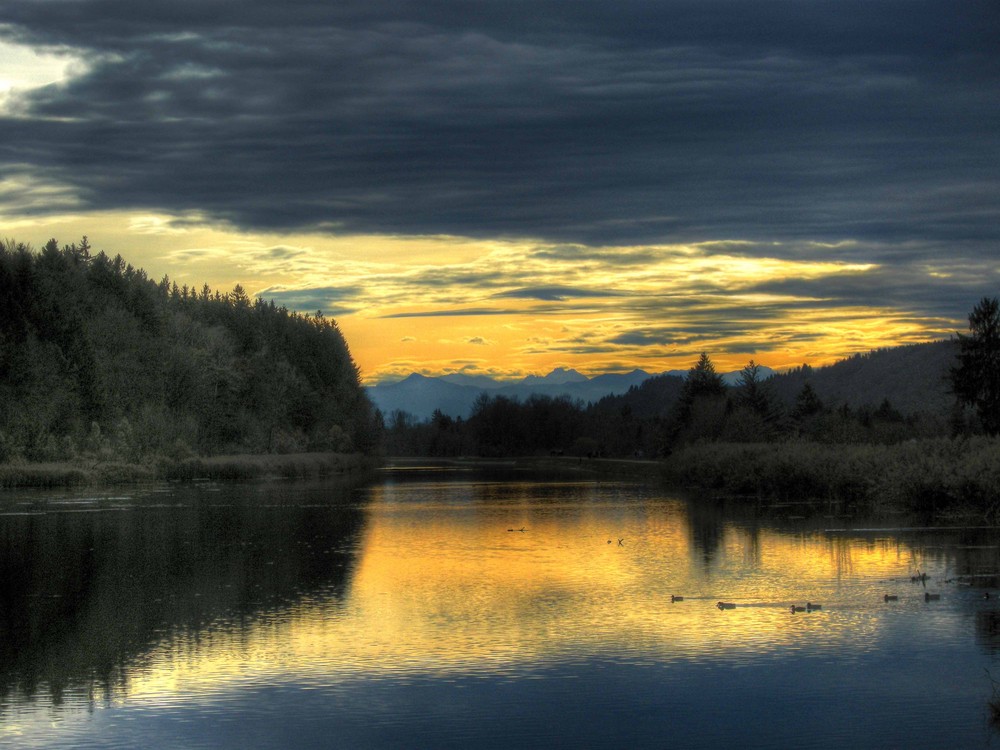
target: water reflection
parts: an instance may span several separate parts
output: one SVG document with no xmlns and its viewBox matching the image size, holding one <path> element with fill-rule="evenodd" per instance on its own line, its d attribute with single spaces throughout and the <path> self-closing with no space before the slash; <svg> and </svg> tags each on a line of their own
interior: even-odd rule
<svg viewBox="0 0 1000 750">
<path fill-rule="evenodd" d="M 949 670 L 964 671 L 976 657 L 961 650 L 974 639 L 986 656 L 997 653 L 997 598 L 983 599 L 988 575 L 999 570 L 996 532 L 988 529 L 867 531 L 845 530 L 841 520 L 820 517 L 789 526 L 761 515 L 742 516 L 714 502 L 684 500 L 655 488 L 617 483 L 486 478 L 424 472 L 353 490 L 297 486 L 173 489 L 158 496 L 95 500 L 86 514 L 43 498 L 13 497 L 0 519 L 0 680 L 5 718 L 25 737 L 59 738 L 33 724 L 32 698 L 50 706 L 105 706 L 106 714 L 179 711 L 190 721 L 216 721 L 223 706 L 250 720 L 318 721 L 303 706 L 364 735 L 365 715 L 381 728 L 415 718 L 403 710 L 427 690 L 454 701 L 456 688 L 477 690 L 473 713 L 484 712 L 506 684 L 517 712 L 534 712 L 535 681 L 570 683 L 549 713 L 579 713 L 581 696 L 589 695 L 628 715 L 650 699 L 642 691 L 703 683 L 716 670 L 748 669 L 756 683 L 729 682 L 721 693 L 760 711 L 759 687 L 794 697 L 795 689 L 782 683 L 784 671 L 806 662 L 826 677 L 808 689 L 828 692 L 839 717 L 848 694 L 882 701 L 885 679 L 896 680 L 915 706 L 934 707 L 934 684 Z M 823 604 L 819 611 L 792 612 L 808 601 Z M 676 687 L 671 700 L 700 700 Z M 620 683 L 623 668 L 636 681 L 634 689 Z M 706 693 L 699 717 L 715 711 Z M 972 685 L 952 697 L 967 702 Z M 719 599 L 737 606 L 720 611 Z M 436 702 L 428 713 L 447 711 Z"/>
<path fill-rule="evenodd" d="M 172 488 L 167 491 L 139 491 L 128 497 L 52 497 L 39 492 L 7 495 L 0 518 L 0 706 L 48 692 L 52 704 L 59 705 L 68 691 L 90 698 L 124 693 L 139 672 L 148 668 L 151 650 L 185 632 L 198 636 L 214 623 L 228 621 L 236 630 L 248 627 L 262 612 L 279 611 L 310 596 L 338 602 L 344 596 L 363 519 L 362 509 L 344 501 L 344 488 L 332 486 L 297 487 L 294 493 L 279 486 Z"/>
</svg>

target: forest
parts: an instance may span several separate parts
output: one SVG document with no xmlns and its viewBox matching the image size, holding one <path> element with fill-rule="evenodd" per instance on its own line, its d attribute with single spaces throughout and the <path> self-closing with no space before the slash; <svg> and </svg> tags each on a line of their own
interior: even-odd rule
<svg viewBox="0 0 1000 750">
<path fill-rule="evenodd" d="M 179 286 L 166 277 L 156 282 L 121 258 L 94 251 L 85 236 L 80 242 L 61 246 L 53 238 L 40 251 L 12 240 L 0 241 L 0 462 L 48 462 L 84 459 L 142 462 L 158 456 L 179 459 L 195 455 L 300 453 L 308 451 L 373 452 L 379 439 L 375 413 L 360 384 L 359 373 L 337 324 L 320 313 L 304 315 L 259 299 L 251 300 L 239 284 L 230 292 Z"/>
<path fill-rule="evenodd" d="M 902 412 L 885 396 L 877 403 L 852 406 L 845 400 L 825 403 L 813 385 L 825 375 L 805 366 L 765 380 L 759 365 L 751 360 L 742 370 L 736 386 L 726 386 L 706 352 L 684 378 L 668 375 L 653 377 L 621 395 L 608 396 L 595 403 L 586 404 L 566 398 L 532 396 L 524 400 L 485 394 L 478 399 L 468 420 L 436 412 L 430 420 L 419 422 L 400 410 L 385 417 L 387 452 L 391 455 L 458 456 L 564 455 L 578 457 L 661 458 L 689 445 L 708 443 L 776 443 L 806 441 L 827 444 L 893 444 L 916 438 L 981 432 L 975 413 L 958 405 L 941 409 L 935 401 L 929 409 Z M 942 391 L 948 387 L 940 376 Z M 843 365 L 854 365 L 854 357 Z M 824 382 L 825 393 L 832 389 Z"/>
</svg>

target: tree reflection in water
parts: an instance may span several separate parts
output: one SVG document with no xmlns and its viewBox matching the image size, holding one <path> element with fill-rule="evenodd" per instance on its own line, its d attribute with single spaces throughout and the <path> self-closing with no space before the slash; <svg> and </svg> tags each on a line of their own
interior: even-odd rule
<svg viewBox="0 0 1000 750">
<path fill-rule="evenodd" d="M 240 624 L 308 595 L 336 601 L 342 600 L 354 564 L 365 515 L 348 486 L 328 483 L 315 485 L 265 485 L 173 487 L 166 493 L 137 490 L 127 498 L 54 496 L 38 493 L 10 494 L 0 516 L 0 699 L 6 704 L 13 692 L 30 700 L 42 689 L 57 706 L 68 689 L 106 697 L 126 691 L 129 669 L 142 661 L 144 654 L 169 635 L 181 631 L 196 632 L 219 620 Z"/>
<path fill-rule="evenodd" d="M 603 745 L 620 734 L 645 742 L 670 732 L 692 748 L 726 740 L 759 740 L 776 726 L 824 723 L 832 732 L 813 736 L 811 747 L 848 747 L 877 733 L 884 746 L 913 746 L 912 739 L 962 736 L 990 694 L 982 670 L 998 652 L 997 598 L 982 598 L 999 566 L 997 529 L 866 529 L 877 522 L 841 518 L 835 508 L 768 508 L 758 503 L 684 497 L 647 485 L 562 478 L 550 481 L 513 472 L 484 475 L 423 467 L 359 489 L 291 484 L 166 488 L 125 499 L 9 494 L 0 514 L 0 713 L 8 726 L 46 742 L 101 747 L 112 730 L 136 745 L 163 737 L 165 716 L 204 746 L 243 747 L 248 726 L 282 744 L 282 734 L 322 748 L 335 731 L 359 746 L 444 747 L 502 747 L 515 726 L 522 746 L 551 747 L 561 736 Z M 867 711 L 898 718 L 873 728 L 849 718 Z M 102 708 L 81 719 L 69 707 Z M 959 686 L 945 697 L 935 687 L 945 683 Z M 718 600 L 737 605 L 720 612 Z M 909 580 L 918 569 L 930 577 Z"/>
</svg>

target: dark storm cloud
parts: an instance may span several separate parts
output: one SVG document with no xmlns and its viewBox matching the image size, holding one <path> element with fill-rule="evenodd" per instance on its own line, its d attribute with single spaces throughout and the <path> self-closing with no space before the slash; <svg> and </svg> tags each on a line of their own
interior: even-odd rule
<svg viewBox="0 0 1000 750">
<path fill-rule="evenodd" d="M 281 290 L 265 289 L 257 294 L 262 298 L 293 310 L 304 311 L 313 311 L 320 310 L 329 315 L 346 315 L 356 312 L 365 292 L 361 287 L 346 286 L 344 287 L 328 287 L 291 290 Z"/>
<path fill-rule="evenodd" d="M 562 301 L 572 298 L 602 298 L 624 296 L 620 293 L 611 291 L 586 289 L 563 286 L 547 286 L 543 287 L 529 287 L 514 289 L 492 295 L 496 298 L 527 299 L 545 301 Z"/>
<path fill-rule="evenodd" d="M 574 263 L 591 262 L 619 267 L 624 266 L 636 265 L 641 266 L 662 260 L 662 254 L 653 249 L 632 247 L 628 248 L 607 248 L 591 247 L 580 245 L 562 245 L 537 248 L 531 253 L 532 257 L 539 260 L 560 262 L 569 261 Z"/>
<path fill-rule="evenodd" d="M 516 314 L 519 311 L 504 309 L 474 308 L 461 308 L 459 309 L 446 309 L 421 312 L 406 312 L 396 313 L 380 316 L 385 319 L 406 318 L 441 317 L 484 316 L 500 316 Z"/>
<path fill-rule="evenodd" d="M 883 306 L 901 311 L 920 309 L 922 316 L 938 316 L 944 320 L 962 319 L 978 300 L 979 289 L 1000 289 L 1000 264 L 994 261 L 974 265 L 966 264 L 945 274 L 931 274 L 925 269 L 906 266 L 887 266 L 856 274 L 846 274 L 815 279 L 790 279 L 770 281 L 749 287 L 744 291 L 791 296 L 795 301 L 783 303 L 785 309 L 828 308 L 874 305 Z M 947 266 L 947 257 L 939 260 L 942 266 Z"/>
<path fill-rule="evenodd" d="M 658 347 L 675 344 L 679 341 L 676 331 L 660 330 L 662 331 L 633 331 L 615 336 L 610 339 L 608 343 L 623 346 L 636 346 L 640 347 L 653 346 Z"/>
<path fill-rule="evenodd" d="M 304 2 L 179 0 L 6 0 L 0 7 L 0 23 L 9 39 L 75 51 L 89 66 L 67 83 L 29 92 L 16 102 L 16 115 L 0 119 L 0 167 L 72 188 L 84 207 L 195 211 L 251 229 L 531 236 L 557 243 L 630 244 L 730 238 L 789 242 L 844 239 L 891 244 L 917 239 L 938 250 L 959 241 L 970 258 L 992 251 L 1000 235 L 998 36 L 1000 17 L 995 0 L 948 4 L 926 0 L 666 0 L 461 2 L 457 0 Z"/>
<path fill-rule="evenodd" d="M 372 275 L 372 281 L 379 281 L 389 279 L 404 281 L 413 288 L 424 289 L 445 290 L 459 288 L 466 289 L 473 288 L 486 290 L 511 283 L 510 275 L 499 269 L 489 270 L 471 269 L 460 265 L 448 267 L 424 268 L 411 272 L 407 272 L 402 278 L 398 275 Z"/>
</svg>

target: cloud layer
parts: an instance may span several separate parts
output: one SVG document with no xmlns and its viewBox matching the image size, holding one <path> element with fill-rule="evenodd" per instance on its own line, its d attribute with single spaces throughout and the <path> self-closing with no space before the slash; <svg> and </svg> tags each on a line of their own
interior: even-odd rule
<svg viewBox="0 0 1000 750">
<path fill-rule="evenodd" d="M 441 362 L 418 361 L 409 351 L 402 359 L 381 362 L 370 377 L 402 376 L 415 369 L 429 373 L 452 368 L 464 344 L 501 344 L 496 360 L 520 375 L 530 371 L 532 358 L 560 357 L 560 364 L 582 366 L 611 363 L 625 369 L 641 365 L 655 370 L 667 361 L 685 363 L 703 350 L 722 355 L 764 352 L 772 364 L 797 364 L 817 357 L 824 360 L 875 347 L 949 336 L 964 313 L 968 279 L 936 279 L 918 264 L 892 269 L 878 264 L 760 258 L 699 246 L 577 247 L 581 259 L 569 264 L 561 255 L 572 254 L 572 247 L 502 245 L 470 262 L 398 267 L 391 263 L 339 264 L 330 274 L 340 279 L 340 285 L 265 289 L 262 295 L 303 310 L 353 311 L 369 324 L 372 337 L 376 329 L 394 325 L 394 341 L 451 343 L 451 350 Z M 637 255 L 645 258 L 641 266 L 620 260 Z M 807 248 L 790 248 L 787 255 L 806 255 Z M 315 264 L 304 256 L 304 271 Z M 730 242 L 725 249 L 746 249 Z"/>
<path fill-rule="evenodd" d="M 369 372 L 389 374 L 454 365 L 525 370 L 545 356 L 570 366 L 599 361 L 604 368 L 688 356 L 699 350 L 740 353 L 781 350 L 800 359 L 949 334 L 975 300 L 1000 288 L 1000 14 L 994 0 L 947 5 L 929 0 L 479 0 L 241 0 L 5 0 L 0 6 L 0 40 L 31 47 L 61 79 L 19 70 L 1 79 L 17 82 L 0 99 L 0 221 L 15 225 L 26 217 L 123 215 L 136 237 L 195 237 L 194 226 L 230 234 L 223 244 L 179 244 L 158 258 L 189 269 L 228 266 L 259 281 L 251 288 L 290 307 L 355 321 Z M 317 237 L 359 238 L 353 250 L 319 251 Z"/>
<path fill-rule="evenodd" d="M 478 237 L 513 236 L 589 244 L 738 239 L 961 243 L 974 253 L 1000 238 L 997 130 L 1000 14 L 992 0 L 972 0 L 955 7 L 922 0 L 761 0 L 623 0 L 570 3 L 539 0 L 382 2 L 167 0 L 7 0 L 0 9 L 6 38 L 69 53 L 83 61 L 64 83 L 22 92 L 0 125 L 0 165 L 5 173 L 31 174 L 37 182 L 71 187 L 83 207 L 105 209 L 153 208 L 173 212 L 198 211 L 248 229 L 324 228 L 353 233 L 442 233 Z"/>
</svg>

